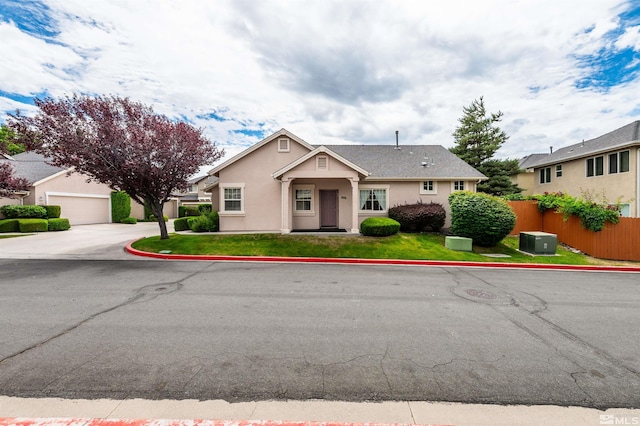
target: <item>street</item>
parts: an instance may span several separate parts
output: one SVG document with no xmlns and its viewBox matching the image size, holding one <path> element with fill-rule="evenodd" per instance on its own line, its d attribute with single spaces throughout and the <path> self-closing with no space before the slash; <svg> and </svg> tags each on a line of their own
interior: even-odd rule
<svg viewBox="0 0 640 426">
<path fill-rule="evenodd" d="M 418 400 L 479 403 L 572 405 L 588 407 L 640 407 L 640 280 L 637 274 L 435 267 L 153 261 L 149 260 L 38 260 L 0 259 L 0 394 L 21 397 L 192 399 L 224 399 L 228 401 L 321 399 L 349 401 Z"/>
</svg>

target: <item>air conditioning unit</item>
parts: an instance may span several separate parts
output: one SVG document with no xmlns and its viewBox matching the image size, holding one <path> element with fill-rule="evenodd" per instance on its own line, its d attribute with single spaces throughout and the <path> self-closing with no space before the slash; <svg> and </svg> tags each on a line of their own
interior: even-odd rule
<svg viewBox="0 0 640 426">
<path fill-rule="evenodd" d="M 556 254 L 557 242 L 557 235 L 543 232 L 536 232 L 533 231 L 529 232 L 520 232 L 519 250 L 528 253 L 540 255 L 552 255 Z"/>
</svg>

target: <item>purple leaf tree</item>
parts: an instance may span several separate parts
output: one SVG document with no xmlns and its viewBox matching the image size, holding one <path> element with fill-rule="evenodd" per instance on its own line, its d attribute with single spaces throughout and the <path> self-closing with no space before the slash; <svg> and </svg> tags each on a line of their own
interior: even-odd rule
<svg viewBox="0 0 640 426">
<path fill-rule="evenodd" d="M 26 179 L 15 176 L 13 168 L 8 161 L 0 161 L 0 197 L 13 198 L 18 191 L 25 191 L 29 188 L 29 183 Z"/>
<path fill-rule="evenodd" d="M 224 153 L 204 136 L 202 131 L 184 122 L 171 120 L 165 116 L 157 114 L 150 107 L 126 98 L 101 96 L 95 97 L 73 95 L 73 97 L 36 99 L 35 104 L 40 110 L 33 116 L 11 115 L 7 123 L 17 136 L 18 141 L 50 158 L 50 164 L 60 167 L 71 167 L 77 172 L 87 175 L 92 180 L 106 184 L 116 190 L 125 191 L 133 200 L 148 207 L 158 219 L 161 240 L 169 238 L 163 214 L 163 207 L 175 191 L 186 190 L 188 178 L 202 166 L 218 160 Z"/>
</svg>

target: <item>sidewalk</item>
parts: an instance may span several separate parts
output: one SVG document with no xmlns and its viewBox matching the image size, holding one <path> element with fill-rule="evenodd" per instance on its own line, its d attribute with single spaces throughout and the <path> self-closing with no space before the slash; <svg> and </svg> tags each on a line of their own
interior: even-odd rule
<svg viewBox="0 0 640 426">
<path fill-rule="evenodd" d="M 494 425 L 566 425 L 637 424 L 640 419 L 640 410 L 612 409 L 604 411 L 578 407 L 536 406 L 510 406 L 421 402 L 399 402 L 363 403 L 320 401 L 267 401 L 232 403 L 221 401 L 205 401 L 185 400 L 181 401 L 116 400 L 23 399 L 0 396 L 0 426 L 19 424 L 35 424 L 30 419 L 42 418 L 53 419 L 38 424 L 75 425 L 91 424 L 91 419 L 135 419 L 144 421 L 135 424 L 171 424 L 148 419 L 201 420 L 195 424 L 236 425 L 251 425 L 272 426 L 264 423 L 270 421 L 282 425 L 294 423 L 315 426 L 319 423 L 334 423 L 347 426 L 354 424 L 436 424 L 485 426 Z M 193 422 L 174 422 L 174 424 L 194 424 Z M 12 420 L 21 417 L 20 421 Z"/>
</svg>

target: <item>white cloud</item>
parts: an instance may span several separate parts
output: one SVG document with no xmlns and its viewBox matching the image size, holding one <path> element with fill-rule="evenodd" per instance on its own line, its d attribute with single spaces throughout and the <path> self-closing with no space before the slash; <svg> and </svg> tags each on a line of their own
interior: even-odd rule
<svg viewBox="0 0 640 426">
<path fill-rule="evenodd" d="M 0 65 L 0 91 L 25 95 L 47 92 L 55 96 L 76 92 L 123 95 L 153 105 L 156 111 L 175 117 L 186 117 L 227 150 L 228 157 L 257 141 L 260 137 L 234 132 L 243 129 L 271 132 L 284 127 L 311 143 L 395 143 L 395 130 L 399 130 L 401 143 L 453 144 L 452 134 L 463 108 L 482 95 L 488 110 L 504 112 L 502 126 L 512 136 L 499 154 L 514 157 L 575 143 L 577 137 L 593 138 L 639 118 L 629 114 L 636 109 L 637 80 L 605 92 L 576 88 L 575 83 L 590 71 L 577 66 L 576 55 L 592 54 L 613 41 L 603 37 L 619 25 L 619 0 L 563 1 L 548 0 L 515 2 L 503 0 L 474 2 L 454 0 L 443 2 L 401 1 L 231 1 L 186 0 L 179 2 L 152 0 L 87 2 L 83 0 L 47 0 L 57 32 L 54 43 L 23 32 L 13 23 L 0 23 L 4 56 L 13 59 Z M 616 41 L 617 45 L 639 48 L 638 27 L 631 27 Z M 0 109 L 6 111 L 15 105 L 3 99 Z M 204 117 L 214 112 L 219 120 Z"/>
</svg>

